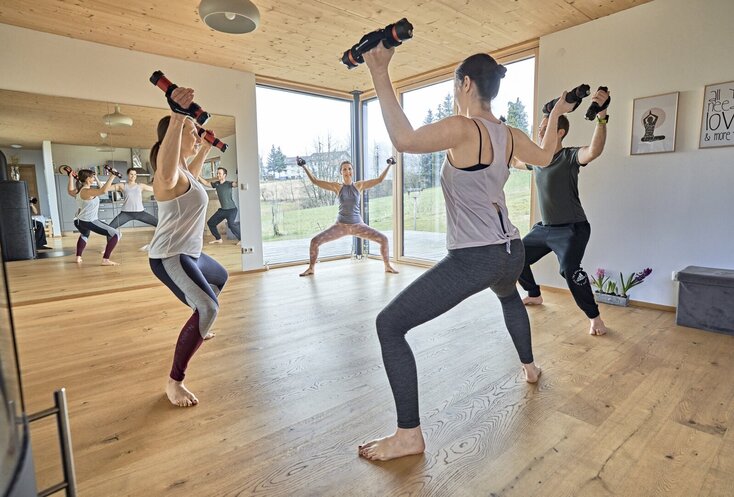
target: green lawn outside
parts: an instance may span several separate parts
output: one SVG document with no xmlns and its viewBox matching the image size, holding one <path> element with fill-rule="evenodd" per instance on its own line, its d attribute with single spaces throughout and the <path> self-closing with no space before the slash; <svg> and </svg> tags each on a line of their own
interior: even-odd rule
<svg viewBox="0 0 734 497">
<path fill-rule="evenodd" d="M 276 215 L 281 236 L 274 236 L 272 221 L 272 202 L 262 200 L 261 205 L 263 241 L 283 240 L 309 238 L 335 222 L 337 211 L 337 205 L 306 209 L 298 209 L 298 202 L 277 202 Z M 530 190 L 531 174 L 520 171 L 512 171 L 505 187 L 505 193 L 511 220 L 524 236 L 529 230 L 530 208 Z M 419 191 L 415 224 L 417 231 L 446 232 L 445 206 L 440 186 Z M 379 230 L 386 231 L 392 230 L 392 197 L 369 198 L 370 225 Z M 405 229 L 412 230 L 414 225 L 414 199 L 406 194 L 404 202 Z"/>
</svg>

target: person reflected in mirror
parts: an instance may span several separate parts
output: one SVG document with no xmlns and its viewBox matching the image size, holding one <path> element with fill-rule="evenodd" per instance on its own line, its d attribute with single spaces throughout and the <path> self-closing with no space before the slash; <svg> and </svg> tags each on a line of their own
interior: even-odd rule
<svg viewBox="0 0 734 497">
<path fill-rule="evenodd" d="M 298 165 L 303 168 L 310 181 L 318 187 L 334 192 L 337 196 L 339 208 L 335 224 L 313 237 L 310 242 L 309 265 L 299 276 L 309 276 L 314 274 L 315 266 L 317 262 L 320 246 L 328 242 L 347 236 L 353 236 L 373 241 L 379 244 L 385 272 L 396 274 L 400 272 L 389 263 L 389 243 L 387 237 L 364 222 L 361 215 L 361 196 L 363 192 L 383 182 L 389 171 L 391 164 L 386 167 L 378 177 L 370 180 L 353 181 L 353 167 L 350 161 L 342 161 L 339 168 L 342 179 L 341 183 L 326 181 L 316 178 L 306 165 L 305 160 L 298 160 Z"/>
<path fill-rule="evenodd" d="M 149 250 L 149 262 L 153 273 L 183 303 L 192 309 L 193 313 L 180 331 L 175 348 L 173 362 L 165 389 L 168 400 L 175 406 L 188 407 L 198 404 L 198 397 L 184 385 L 185 374 L 190 360 L 204 341 L 214 336 L 210 331 L 219 311 L 219 296 L 228 278 L 227 269 L 202 251 L 204 227 L 209 196 L 198 178 L 211 145 L 201 139 L 197 133 L 195 122 L 188 116 L 174 112 L 160 120 L 157 127 L 157 141 L 150 150 L 150 161 L 155 173 L 153 188 L 158 207 L 158 222 Z M 180 87 L 172 91 L 171 99 L 183 109 L 188 108 L 194 100 L 194 90 Z"/>
<path fill-rule="evenodd" d="M 238 185 L 237 181 L 229 181 L 226 179 L 227 175 L 227 170 L 222 167 L 218 167 L 216 179 L 209 180 L 199 177 L 199 181 L 206 186 L 215 189 L 220 203 L 220 208 L 207 220 L 207 225 L 214 238 L 209 244 L 222 244 L 222 239 L 217 226 L 222 222 L 226 220 L 228 229 L 234 234 L 238 241 L 237 246 L 241 246 L 241 239 L 240 226 L 236 219 L 238 214 L 238 210 L 233 198 L 233 191 Z"/>
<path fill-rule="evenodd" d="M 39 214 L 38 206 L 38 199 L 35 197 L 30 197 L 29 202 L 30 208 L 32 212 L 32 216 L 34 235 L 36 250 L 51 250 L 52 247 L 47 246 L 47 240 L 45 230 L 45 218 Z"/>
<path fill-rule="evenodd" d="M 69 171 L 69 179 L 67 189 L 67 193 L 76 199 L 78 208 L 77 214 L 74 221 L 74 225 L 80 233 L 76 248 L 76 263 L 82 263 L 82 255 L 92 232 L 105 236 L 108 241 L 102 254 L 102 266 L 115 266 L 119 264 L 110 260 L 111 254 L 121 237 L 120 231 L 103 222 L 98 219 L 98 214 L 100 202 L 100 196 L 107 194 L 113 186 L 114 175 L 110 174 L 106 182 L 100 186 L 95 172 L 89 169 L 82 169 L 77 172 L 76 180 Z"/>
<path fill-rule="evenodd" d="M 120 213 L 110 222 L 110 226 L 116 229 L 121 227 L 131 221 L 138 221 L 156 227 L 158 222 L 157 218 L 145 210 L 143 202 L 143 192 L 153 192 L 153 188 L 149 185 L 137 182 L 137 178 L 138 174 L 136 168 L 127 168 L 127 183 L 120 182 L 113 185 L 112 190 L 123 194 L 124 198 Z M 145 251 L 150 246 L 146 244 L 139 249 Z"/>
</svg>

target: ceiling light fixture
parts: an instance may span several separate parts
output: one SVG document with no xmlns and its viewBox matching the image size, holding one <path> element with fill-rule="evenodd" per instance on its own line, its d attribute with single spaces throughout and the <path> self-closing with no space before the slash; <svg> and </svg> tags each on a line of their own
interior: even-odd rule
<svg viewBox="0 0 734 497">
<path fill-rule="evenodd" d="M 18 144 L 11 144 L 10 147 L 14 149 L 18 149 L 22 148 L 22 145 Z"/>
<path fill-rule="evenodd" d="M 99 134 L 101 138 L 101 144 L 96 147 L 96 151 L 101 152 L 114 152 L 115 148 L 113 147 L 108 143 L 106 141 L 108 134 L 104 132 L 100 132 Z"/>
<path fill-rule="evenodd" d="M 117 126 L 133 126 L 133 120 L 132 118 L 121 113 L 120 107 L 117 103 L 115 106 L 115 110 L 113 113 L 104 115 L 103 120 L 106 125 L 114 127 Z"/>
<path fill-rule="evenodd" d="M 250 0 L 202 0 L 199 6 L 199 13 L 201 18 L 208 26 L 217 31 L 233 34 L 243 34 L 252 32 L 258 27 L 260 20 L 259 10 Z"/>
</svg>

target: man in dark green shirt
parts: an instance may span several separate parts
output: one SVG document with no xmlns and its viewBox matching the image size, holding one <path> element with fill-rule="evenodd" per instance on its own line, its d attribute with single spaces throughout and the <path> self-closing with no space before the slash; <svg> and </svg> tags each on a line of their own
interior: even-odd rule
<svg viewBox="0 0 734 497">
<path fill-rule="evenodd" d="M 565 115 L 558 119 L 558 140 L 554 158 L 548 166 L 543 167 L 515 164 L 516 167 L 533 170 L 542 221 L 534 225 L 530 232 L 523 238 L 526 253 L 524 269 L 518 281 L 529 294 L 523 301 L 526 305 L 543 304 L 540 288 L 535 281 L 530 266 L 551 252 L 555 252 L 560 264 L 560 274 L 564 277 L 576 303 L 590 320 L 589 334 L 602 336 L 607 330 L 595 301 L 588 276 L 580 265 L 590 236 L 591 229 L 580 201 L 578 187 L 578 172 L 602 153 L 606 139 L 606 125 L 609 118 L 605 109 L 598 113 L 593 137 L 590 145 L 583 147 L 563 147 L 562 142 L 569 130 L 569 122 Z M 601 105 L 608 99 L 608 92 L 598 89 L 592 100 Z M 547 123 L 547 116 L 540 122 L 539 137 L 542 142 Z"/>
<path fill-rule="evenodd" d="M 226 220 L 228 228 L 235 235 L 238 240 L 242 240 L 239 225 L 236 221 L 238 210 L 233 198 L 233 188 L 237 187 L 237 181 L 226 181 L 227 171 L 224 167 L 217 168 L 217 180 L 210 181 L 200 177 L 199 180 L 202 184 L 215 189 L 220 203 L 220 208 L 208 219 L 207 224 L 211 232 L 215 239 L 209 244 L 219 243 L 223 243 L 217 227 L 222 221 Z"/>
</svg>

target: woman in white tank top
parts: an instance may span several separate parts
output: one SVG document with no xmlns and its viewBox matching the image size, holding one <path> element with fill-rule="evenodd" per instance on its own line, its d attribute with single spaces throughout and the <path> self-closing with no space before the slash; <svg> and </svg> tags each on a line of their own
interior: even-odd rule
<svg viewBox="0 0 734 497">
<path fill-rule="evenodd" d="M 173 363 L 165 390 L 168 398 L 175 406 L 188 407 L 198 404 L 199 399 L 182 384 L 188 363 L 204 340 L 213 336 L 210 330 L 219 311 L 218 296 L 227 280 L 227 271 L 218 263 L 202 252 L 205 218 L 208 196 L 203 186 L 195 179 L 200 175 L 203 163 L 212 145 L 201 140 L 192 119 L 182 114 L 173 112 L 160 121 L 157 128 L 158 140 L 151 149 L 150 160 L 156 174 L 153 187 L 158 206 L 159 221 L 149 248 L 150 265 L 153 272 L 184 304 L 192 308 L 193 313 L 181 330 L 175 346 Z M 187 109 L 193 101 L 193 89 L 180 87 L 175 89 L 170 98 L 183 109 Z"/>
<path fill-rule="evenodd" d="M 387 68 L 394 52 L 380 44 L 363 56 L 370 71 L 390 140 L 398 151 L 421 154 L 447 150 L 447 157 L 443 166 L 441 182 L 446 200 L 448 255 L 407 287 L 379 313 L 376 322 L 383 360 L 397 409 L 397 429 L 392 435 L 371 441 L 359 447 L 359 455 L 371 460 L 386 460 L 424 452 L 425 445 L 420 426 L 416 365 L 414 357 L 405 337 L 410 330 L 444 313 L 472 295 L 490 288 L 500 300 L 505 322 L 521 362 L 524 379 L 530 383 L 537 382 L 541 371 L 534 364 L 528 315 L 516 287 L 517 280 L 524 264 L 524 251 L 519 235 L 507 218 L 503 188 L 508 176 L 507 168 L 513 156 L 532 164 L 548 164 L 552 158 L 557 136 L 547 136 L 539 148 L 523 132 L 502 124 L 492 112 L 491 102 L 496 96 L 506 69 L 485 53 L 466 58 L 455 70 L 454 99 L 459 114 L 414 129 L 396 98 Z M 561 98 L 551 114 L 548 132 L 555 128 L 559 114 L 572 108 Z"/>
<path fill-rule="evenodd" d="M 102 266 L 115 266 L 119 264 L 111 261 L 110 256 L 121 236 L 120 232 L 98 219 L 98 213 L 101 195 L 105 195 L 112 187 L 114 175 L 110 174 L 107 181 L 101 186 L 95 188 L 94 185 L 97 181 L 95 172 L 89 169 L 80 169 L 76 175 L 76 179 L 69 172 L 69 181 L 67 189 L 67 193 L 76 199 L 78 207 L 77 214 L 74 221 L 74 225 L 80 233 L 76 248 L 76 263 L 82 263 L 82 255 L 86 247 L 89 236 L 93 232 L 107 237 L 107 243 L 103 252 Z"/>
<path fill-rule="evenodd" d="M 113 190 L 124 193 L 124 198 L 120 213 L 111 221 L 110 225 L 114 228 L 118 228 L 131 221 L 136 220 L 147 224 L 154 227 L 157 226 L 158 221 L 156 217 L 145 211 L 142 195 L 144 191 L 153 193 L 153 189 L 150 185 L 137 183 L 137 171 L 133 168 L 127 169 L 127 183 L 118 183 L 113 186 Z"/>
</svg>

